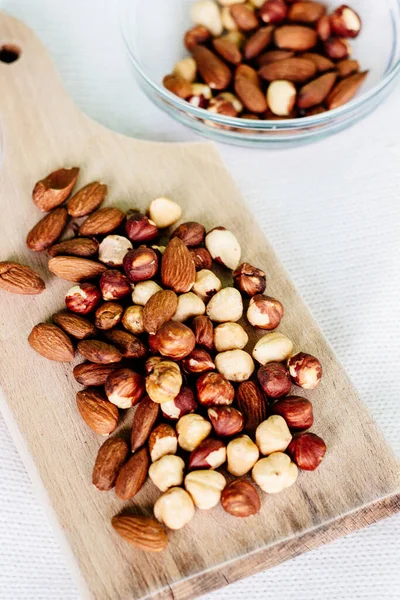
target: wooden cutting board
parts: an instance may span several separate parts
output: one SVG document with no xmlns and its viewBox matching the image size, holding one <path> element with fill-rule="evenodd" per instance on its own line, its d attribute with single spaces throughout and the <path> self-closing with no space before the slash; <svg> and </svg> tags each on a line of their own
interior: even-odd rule
<svg viewBox="0 0 400 600">
<path fill-rule="evenodd" d="M 37 268 L 46 279 L 47 291 L 39 297 L 21 297 L 0 293 L 0 378 L 7 400 L 0 405 L 29 471 L 43 497 L 81 587 L 83 597 L 118 600 L 131 598 L 190 599 L 276 564 L 400 510 L 399 466 L 324 338 L 243 201 L 214 146 L 208 143 L 171 145 L 133 140 L 105 129 L 78 111 L 66 94 L 45 50 L 30 30 L 16 20 L 0 14 L 0 43 L 15 43 L 22 51 L 20 59 L 11 64 L 0 63 L 0 122 L 3 129 L 4 157 L 0 177 L 0 260 L 15 259 Z M 81 166 L 79 187 L 97 178 L 109 184 L 108 204 L 144 209 L 153 197 L 166 194 L 184 206 L 184 220 L 198 220 L 210 227 L 222 224 L 233 230 L 241 241 L 245 259 L 265 269 L 268 275 L 268 293 L 284 301 L 286 313 L 280 330 L 295 341 L 295 346 L 319 356 L 324 368 L 323 382 L 311 395 L 316 415 L 314 431 L 326 439 L 329 451 L 322 467 L 314 473 L 302 472 L 296 485 L 276 497 L 263 495 L 261 514 L 250 519 L 233 519 L 219 507 L 211 511 L 198 511 L 190 526 L 171 535 L 168 549 L 160 555 L 145 554 L 128 546 L 111 530 L 110 519 L 125 506 L 113 493 L 100 493 L 91 486 L 91 473 L 96 452 L 102 441 L 82 422 L 75 405 L 76 384 L 71 375 L 72 366 L 52 363 L 35 354 L 26 343 L 31 328 L 61 308 L 68 283 L 50 276 L 46 268 L 47 256 L 29 253 L 25 245 L 26 233 L 42 215 L 32 203 L 31 192 L 35 181 L 60 166 Z M 149 482 L 130 505 L 150 514 L 158 490 Z"/>
</svg>

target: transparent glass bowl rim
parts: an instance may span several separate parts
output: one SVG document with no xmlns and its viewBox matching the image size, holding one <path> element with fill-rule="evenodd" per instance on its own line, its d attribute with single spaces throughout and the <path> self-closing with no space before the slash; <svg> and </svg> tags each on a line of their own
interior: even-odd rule
<svg viewBox="0 0 400 600">
<path fill-rule="evenodd" d="M 281 120 L 258 120 L 224 116 L 209 112 L 204 109 L 195 107 L 186 101 L 173 94 L 149 77 L 132 51 L 129 41 L 130 37 L 127 30 L 127 24 L 128 20 L 125 16 L 127 8 L 127 0 L 119 0 L 119 23 L 124 43 L 130 58 L 139 76 L 159 95 L 167 99 L 169 103 L 177 109 L 200 119 L 236 128 L 250 130 L 287 130 L 308 128 L 313 125 L 319 125 L 328 124 L 333 120 L 352 112 L 379 94 L 396 76 L 400 70 L 400 58 L 378 83 L 369 91 L 340 107 L 323 113 L 307 117 Z M 394 20 L 392 17 L 392 25 L 395 30 Z"/>
</svg>

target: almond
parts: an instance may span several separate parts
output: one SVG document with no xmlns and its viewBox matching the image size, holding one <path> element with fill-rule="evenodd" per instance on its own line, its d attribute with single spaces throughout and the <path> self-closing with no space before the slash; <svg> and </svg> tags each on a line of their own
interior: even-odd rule
<svg viewBox="0 0 400 600">
<path fill-rule="evenodd" d="M 14 262 L 4 261 L 0 263 L 0 289 L 16 294 L 27 295 L 36 295 L 42 293 L 45 289 L 45 284 L 41 277 L 32 269 L 30 267 Z"/>
<path fill-rule="evenodd" d="M 37 223 L 29 233 L 26 240 L 28 248 L 33 251 L 41 251 L 45 250 L 54 244 L 54 243 L 60 236 L 66 226 L 68 214 L 65 208 L 56 208 Z"/>
<path fill-rule="evenodd" d="M 175 313 L 177 307 L 178 301 L 177 295 L 172 290 L 163 290 L 153 295 L 147 302 L 143 310 L 143 320 L 144 328 L 148 333 L 153 334 L 166 322 L 172 319 L 172 317 Z"/>
<path fill-rule="evenodd" d="M 356 60 L 344 59 L 336 64 L 336 67 L 339 73 L 339 76 L 342 78 L 346 77 L 350 75 L 358 72 L 360 67 L 359 62 Z"/>
<path fill-rule="evenodd" d="M 247 381 L 240 384 L 236 394 L 236 400 L 238 408 L 244 417 L 245 421 L 244 430 L 251 435 L 253 435 L 259 424 L 265 420 L 267 415 L 267 406 L 265 397 L 258 385 L 255 382 Z"/>
<path fill-rule="evenodd" d="M 121 438 L 114 437 L 107 440 L 100 448 L 96 459 L 92 477 L 92 482 L 95 487 L 101 491 L 108 491 L 114 487 L 118 474 L 129 454 L 129 447 L 125 440 Z"/>
<path fill-rule="evenodd" d="M 107 436 L 113 432 L 116 428 L 118 423 L 119 413 L 118 408 L 107 400 L 95 389 L 88 388 L 77 393 L 76 399 L 79 412 L 87 425 L 96 433 L 100 435 Z"/>
<path fill-rule="evenodd" d="M 112 518 L 112 525 L 116 531 L 125 541 L 142 550 L 154 552 L 161 552 L 167 546 L 168 540 L 167 534 L 161 524 L 154 519 L 142 516 L 123 515 Z"/>
<path fill-rule="evenodd" d="M 203 46 L 196 46 L 192 52 L 197 65 L 198 70 L 204 80 L 209 85 L 210 89 L 223 90 L 227 88 L 231 79 L 231 72 L 227 65 L 219 58 L 207 48 Z"/>
<path fill-rule="evenodd" d="M 75 238 L 60 242 L 48 249 L 49 256 L 54 257 L 60 255 L 69 255 L 83 257 L 87 257 L 94 256 L 98 252 L 99 244 L 97 240 L 93 238 Z"/>
<path fill-rule="evenodd" d="M 289 10 L 288 17 L 289 20 L 304 23 L 315 23 L 325 14 L 326 10 L 325 6 L 318 2 L 309 1 L 300 1 L 292 4 Z"/>
<path fill-rule="evenodd" d="M 68 334 L 75 338 L 82 340 L 92 336 L 96 334 L 96 328 L 89 320 L 82 316 L 77 314 L 73 314 L 67 311 L 60 311 L 52 316 L 53 322 Z"/>
<path fill-rule="evenodd" d="M 183 99 L 185 99 L 192 95 L 192 87 L 190 83 L 181 76 L 176 74 L 170 74 L 164 77 L 163 82 L 164 87 L 177 96 Z"/>
<path fill-rule="evenodd" d="M 328 58 L 320 54 L 316 53 L 302 53 L 301 58 L 307 59 L 313 62 L 316 68 L 319 72 L 323 72 L 331 70 L 335 68 L 335 64 Z"/>
<path fill-rule="evenodd" d="M 357 73 L 341 81 L 332 91 L 329 95 L 326 102 L 328 110 L 332 110 L 341 106 L 351 100 L 357 92 L 368 74 L 368 71 L 361 73 Z"/>
<path fill-rule="evenodd" d="M 185 244 L 177 236 L 170 240 L 162 257 L 161 272 L 162 281 L 165 287 L 169 288 L 178 293 L 182 293 L 190 291 L 195 282 L 196 276 L 196 271 L 194 262 L 189 250 Z"/>
<path fill-rule="evenodd" d="M 262 27 L 251 36 L 245 44 L 244 53 L 246 59 L 251 60 L 256 57 L 268 46 L 269 46 L 272 40 L 273 26 L 269 26 L 265 27 Z"/>
<path fill-rule="evenodd" d="M 79 230 L 79 236 L 105 235 L 108 234 L 115 230 L 121 224 L 125 217 L 125 213 L 117 207 L 107 207 L 98 210 L 90 215 L 82 224 Z"/>
<path fill-rule="evenodd" d="M 261 88 L 258 76 L 255 70 L 246 65 L 240 65 L 236 71 L 234 85 L 237 96 L 238 96 L 248 110 L 254 113 L 264 113 L 267 109 L 267 103 L 265 95 L 261 89 Z"/>
<path fill-rule="evenodd" d="M 146 480 L 150 463 L 147 448 L 143 448 L 137 452 L 136 452 L 122 468 L 119 473 L 116 481 L 115 490 L 117 496 L 124 501 L 132 498 L 139 492 Z"/>
<path fill-rule="evenodd" d="M 269 64 L 281 60 L 294 57 L 294 51 L 280 50 L 271 50 L 264 53 L 257 58 L 257 62 L 260 67 L 266 64 Z"/>
<path fill-rule="evenodd" d="M 109 375 L 115 370 L 119 368 L 119 364 L 96 364 L 89 362 L 84 362 L 74 367 L 73 374 L 77 382 L 85 386 L 100 386 L 104 385 Z"/>
<path fill-rule="evenodd" d="M 143 357 L 146 355 L 147 351 L 146 347 L 142 341 L 129 332 L 117 329 L 112 329 L 114 330 L 105 331 L 104 334 L 107 338 L 110 341 L 115 345 L 123 357 L 133 359 L 138 359 Z"/>
<path fill-rule="evenodd" d="M 314 47 L 317 43 L 317 35 L 315 31 L 307 27 L 294 25 L 285 25 L 276 29 L 274 35 L 276 44 L 278 48 L 296 51 L 306 51 Z"/>
<path fill-rule="evenodd" d="M 97 182 L 92 182 L 81 189 L 68 201 L 67 206 L 68 214 L 71 216 L 76 218 L 88 215 L 94 211 L 97 210 L 104 200 L 108 190 L 108 186 Z"/>
<path fill-rule="evenodd" d="M 82 356 L 93 363 L 101 364 L 118 363 L 122 358 L 121 353 L 112 345 L 99 340 L 83 340 L 78 343 L 78 350 Z"/>
<path fill-rule="evenodd" d="M 215 38 L 213 41 L 214 48 L 218 54 L 228 62 L 235 65 L 240 64 L 242 59 L 242 55 L 238 47 L 235 43 L 228 39 L 224 38 Z"/>
<path fill-rule="evenodd" d="M 337 78 L 337 73 L 326 73 L 302 87 L 299 92 L 297 102 L 297 106 L 300 108 L 305 109 L 322 103 L 328 95 L 332 88 Z"/>
<path fill-rule="evenodd" d="M 131 438 L 131 442 L 132 452 L 135 452 L 139 448 L 144 445 L 150 435 L 159 414 L 160 404 L 154 403 L 147 395 L 138 405 L 135 411 L 133 420 Z"/>
<path fill-rule="evenodd" d="M 46 212 L 62 204 L 67 198 L 75 185 L 79 172 L 79 168 L 75 168 L 67 169 L 63 168 L 53 172 L 35 185 L 32 196 L 33 196 L 33 201 L 38 208 L 43 211 Z"/>
<path fill-rule="evenodd" d="M 310 60 L 298 57 L 294 58 L 284 59 L 261 67 L 259 71 L 260 76 L 267 81 L 286 80 L 296 83 L 302 83 L 312 78 L 316 72 L 316 65 Z"/>
<path fill-rule="evenodd" d="M 95 261 L 79 257 L 71 256 L 57 256 L 50 259 L 48 263 L 48 267 L 51 272 L 58 277 L 65 280 L 75 282 L 79 282 L 100 276 L 107 268 L 107 266 Z"/>
<path fill-rule="evenodd" d="M 258 24 L 258 19 L 253 9 L 247 5 L 243 4 L 234 4 L 230 9 L 231 15 L 236 24 L 241 31 L 250 31 L 257 28 Z"/>
<path fill-rule="evenodd" d="M 57 326 L 49 323 L 40 323 L 33 328 L 28 338 L 28 341 L 31 347 L 39 354 L 47 359 L 59 362 L 70 362 L 73 360 L 75 353 L 73 345 L 69 337 Z"/>
</svg>

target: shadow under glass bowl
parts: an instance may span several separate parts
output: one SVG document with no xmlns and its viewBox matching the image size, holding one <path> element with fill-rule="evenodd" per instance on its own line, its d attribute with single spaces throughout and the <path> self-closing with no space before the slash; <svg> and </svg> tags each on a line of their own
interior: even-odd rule
<svg viewBox="0 0 400 600">
<path fill-rule="evenodd" d="M 171 72 L 175 63 L 188 54 L 183 44 L 184 32 L 192 26 L 189 14 L 193 0 L 120 0 L 119 11 L 120 23 L 124 42 L 138 82 L 151 101 L 175 119 L 199 133 L 216 141 L 252 147 L 266 147 L 295 146 L 318 140 L 342 130 L 359 121 L 380 105 L 392 88 L 400 68 L 399 34 L 400 30 L 400 0 L 352 0 L 351 5 L 361 16 L 364 27 L 359 37 L 350 41 L 353 48 L 353 55 L 360 63 L 362 70 L 368 70 L 369 74 L 358 94 L 352 101 L 341 107 L 325 113 L 304 118 L 280 120 L 249 120 L 218 115 L 193 106 L 169 92 L 162 85 L 163 76 Z M 329 10 L 335 8 L 340 2 L 326 2 Z"/>
</svg>

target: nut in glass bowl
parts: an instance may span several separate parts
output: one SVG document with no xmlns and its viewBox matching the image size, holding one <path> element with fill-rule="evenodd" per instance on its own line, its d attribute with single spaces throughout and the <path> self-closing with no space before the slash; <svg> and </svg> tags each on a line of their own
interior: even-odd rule
<svg viewBox="0 0 400 600">
<path fill-rule="evenodd" d="M 377 107 L 389 92 L 400 69 L 400 48 L 398 42 L 400 26 L 400 6 L 397 0 L 383 0 L 378 3 L 371 0 L 353 0 L 349 5 L 362 19 L 362 32 L 358 37 L 349 39 L 353 52 L 353 56 L 369 74 L 358 93 L 350 102 L 327 112 L 313 114 L 304 118 L 266 119 L 239 118 L 204 110 L 200 97 L 197 102 L 190 103 L 167 90 L 162 84 L 163 76 L 172 72 L 175 64 L 190 54 L 184 50 L 183 41 L 184 35 L 193 25 L 191 10 L 197 0 L 171 0 L 167 3 L 157 0 L 149 0 L 144 3 L 137 0 L 120 0 L 120 20 L 123 38 L 139 84 L 154 103 L 177 120 L 199 133 L 215 140 L 238 145 L 260 147 L 281 147 L 299 145 L 317 140 L 342 130 L 363 118 Z M 324 4 L 330 14 L 341 4 L 327 0 Z M 226 13 L 227 5 L 219 7 Z M 253 1 L 257 11 L 259 2 Z"/>
</svg>

